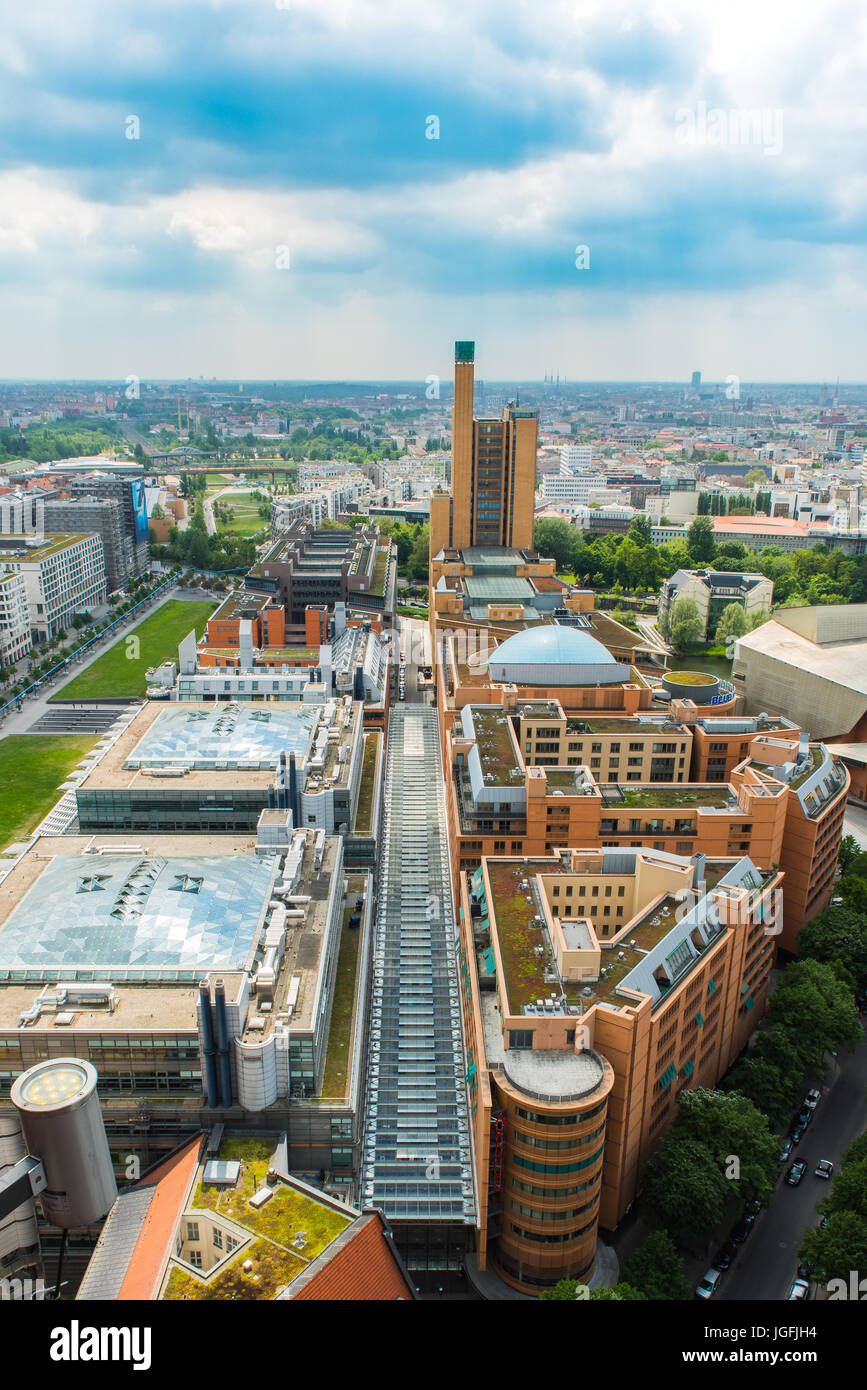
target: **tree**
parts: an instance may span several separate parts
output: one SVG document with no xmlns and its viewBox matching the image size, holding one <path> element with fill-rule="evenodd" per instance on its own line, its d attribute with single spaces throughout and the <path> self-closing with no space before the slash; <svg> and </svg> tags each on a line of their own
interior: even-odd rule
<svg viewBox="0 0 867 1390">
<path fill-rule="evenodd" d="M 728 1193 L 728 1184 L 723 1171 L 706 1145 L 691 1139 L 676 1139 L 669 1133 L 658 1152 L 648 1161 L 645 1169 L 642 1205 L 645 1215 L 651 1225 L 664 1227 L 678 1243 L 694 1241 L 715 1228 L 722 1218 Z"/>
<path fill-rule="evenodd" d="M 825 962 L 833 967 L 835 962 L 845 962 L 859 987 L 867 986 L 867 918 L 859 911 L 853 911 L 849 905 L 830 908 L 816 916 L 803 927 L 798 937 L 799 958 Z M 852 882 L 867 887 L 864 881 L 852 875 Z"/>
<path fill-rule="evenodd" d="M 846 875 L 862 853 L 860 845 L 852 833 L 842 837 L 838 859 L 838 863 L 841 875 Z M 867 868 L 867 855 L 865 855 L 865 868 Z"/>
<path fill-rule="evenodd" d="M 679 653 L 685 652 L 689 646 L 701 639 L 705 633 L 705 624 L 694 599 L 684 596 L 675 600 L 669 615 L 669 639 L 675 651 Z"/>
<path fill-rule="evenodd" d="M 725 1089 L 735 1091 L 749 1100 L 764 1114 L 776 1129 L 782 1129 L 790 1114 L 800 1089 L 800 1073 L 783 1072 L 766 1057 L 762 1056 L 758 1045 L 736 1065 L 722 1083 Z"/>
<path fill-rule="evenodd" d="M 667 1231 L 655 1231 L 650 1233 L 632 1257 L 624 1265 L 622 1271 L 624 1281 L 649 1299 L 684 1300 L 691 1298 L 692 1290 L 685 1276 L 683 1262 L 670 1236 Z"/>
<path fill-rule="evenodd" d="M 787 967 L 770 999 L 769 1009 L 772 1022 L 781 1024 L 791 1036 L 793 1044 L 796 1036 L 805 1053 L 808 1064 L 821 1066 L 825 1051 L 843 1045 L 854 1047 L 861 1038 L 861 1030 L 855 1018 L 853 992 L 838 980 L 831 966 L 812 959 L 794 961 Z"/>
<path fill-rule="evenodd" d="M 768 1119 L 750 1100 L 739 1094 L 700 1088 L 681 1093 L 671 1137 L 677 1142 L 691 1141 L 706 1147 L 712 1155 L 716 1167 L 725 1172 L 730 1155 L 737 1155 L 739 1162 L 739 1176 L 730 1180 L 732 1188 L 746 1201 L 758 1201 L 764 1205 L 770 1200 L 779 1174 L 778 1140 L 769 1128 Z"/>
<path fill-rule="evenodd" d="M 158 520 L 165 519 L 166 514 L 161 505 L 157 501 L 154 505 L 151 512 L 151 520 Z"/>
<path fill-rule="evenodd" d="M 822 1229 L 814 1227 L 807 1231 L 798 1248 L 799 1259 L 808 1266 L 813 1277 L 825 1283 L 833 1277 L 848 1281 L 850 1271 L 867 1269 L 867 1218 L 850 1211 L 839 1211 L 831 1214 L 826 1227 Z"/>
<path fill-rule="evenodd" d="M 634 517 L 630 524 L 627 537 L 632 539 L 639 545 L 644 546 L 652 544 L 651 519 L 645 514 L 639 514 Z"/>
<path fill-rule="evenodd" d="M 715 552 L 714 529 L 712 519 L 706 516 L 697 516 L 688 528 L 686 540 L 692 561 L 696 564 L 704 565 L 713 562 Z"/>
<path fill-rule="evenodd" d="M 858 1161 L 852 1161 L 847 1158 L 834 1177 L 830 1195 L 823 1204 L 823 1209 L 830 1213 L 847 1211 L 856 1213 L 860 1217 L 867 1219 L 867 1159 L 863 1158 Z"/>
<path fill-rule="evenodd" d="M 535 523 L 534 532 L 534 547 L 541 556 L 554 558 L 557 570 L 571 572 L 578 534 L 573 526 L 568 522 L 555 519 L 543 519 Z"/>
<path fill-rule="evenodd" d="M 716 629 L 715 638 L 718 643 L 726 643 L 730 637 L 741 637 L 747 632 L 748 622 L 743 606 L 736 602 L 732 602 L 723 609 Z"/>
<path fill-rule="evenodd" d="M 754 467 L 747 471 L 744 479 L 745 483 L 752 484 L 761 485 L 767 480 L 767 475 L 764 469 L 758 467 Z"/>
<path fill-rule="evenodd" d="M 539 1296 L 539 1301 L 632 1301 L 643 1300 L 645 1296 L 624 1282 L 609 1288 L 599 1288 L 587 1291 L 587 1286 L 576 1280 L 559 1280 L 552 1288 L 543 1291 Z"/>
</svg>

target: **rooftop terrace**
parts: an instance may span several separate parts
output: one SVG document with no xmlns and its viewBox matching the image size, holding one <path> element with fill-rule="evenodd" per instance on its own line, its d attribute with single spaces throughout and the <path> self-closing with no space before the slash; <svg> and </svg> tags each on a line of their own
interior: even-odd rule
<svg viewBox="0 0 867 1390">
<path fill-rule="evenodd" d="M 354 1214 L 322 1194 L 322 1198 L 291 1178 L 279 1176 L 270 1185 L 271 1196 L 261 1205 L 251 1206 L 251 1198 L 267 1189 L 266 1177 L 273 1161 L 274 1142 L 265 1136 L 226 1137 L 221 1143 L 217 1159 L 222 1162 L 240 1161 L 240 1174 L 236 1185 L 221 1188 L 204 1183 L 205 1164 L 200 1165 L 194 1190 L 181 1225 L 201 1212 L 216 1218 L 225 1236 L 241 1241 L 241 1246 L 209 1271 L 197 1272 L 188 1264 L 172 1257 L 161 1296 L 168 1300 L 224 1301 L 273 1299 L 314 1261 L 352 1222 Z"/>
</svg>

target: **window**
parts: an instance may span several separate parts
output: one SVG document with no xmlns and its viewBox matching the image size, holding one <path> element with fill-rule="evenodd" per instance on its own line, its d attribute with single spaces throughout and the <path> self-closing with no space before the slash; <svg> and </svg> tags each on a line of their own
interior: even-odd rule
<svg viewBox="0 0 867 1390">
<path fill-rule="evenodd" d="M 199 1239 L 199 1227 L 198 1222 L 187 1221 L 187 1240 L 197 1242 Z"/>
<path fill-rule="evenodd" d="M 533 1030 L 509 1030 L 509 1047 L 517 1049 L 532 1049 L 533 1045 Z"/>
<path fill-rule="evenodd" d="M 223 1236 L 222 1231 L 217 1228 L 213 1228 L 212 1233 L 212 1238 L 213 1244 L 217 1249 L 222 1250 L 223 1248 Z"/>
<path fill-rule="evenodd" d="M 189 1251 L 188 1258 L 188 1263 L 192 1265 L 194 1268 L 201 1269 L 202 1267 L 202 1253 L 198 1250 Z"/>
</svg>

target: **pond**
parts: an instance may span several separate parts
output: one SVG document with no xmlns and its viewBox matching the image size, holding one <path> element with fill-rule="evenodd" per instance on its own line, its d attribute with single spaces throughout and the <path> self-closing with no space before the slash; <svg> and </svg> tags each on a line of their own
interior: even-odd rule
<svg viewBox="0 0 867 1390">
<path fill-rule="evenodd" d="M 705 655 L 687 656 L 670 655 L 667 664 L 667 669 L 674 671 L 678 670 L 702 672 L 713 675 L 729 681 L 731 677 L 732 660 L 724 656 L 709 656 Z"/>
</svg>

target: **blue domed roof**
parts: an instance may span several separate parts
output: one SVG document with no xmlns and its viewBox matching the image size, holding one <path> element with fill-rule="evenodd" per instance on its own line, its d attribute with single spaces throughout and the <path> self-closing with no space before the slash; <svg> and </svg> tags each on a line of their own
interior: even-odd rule
<svg viewBox="0 0 867 1390">
<path fill-rule="evenodd" d="M 500 665 L 591 665 L 616 664 L 615 659 L 603 645 L 587 631 L 575 627 L 550 624 L 516 633 L 495 649 L 489 659 L 489 665 L 493 661 Z"/>
</svg>

